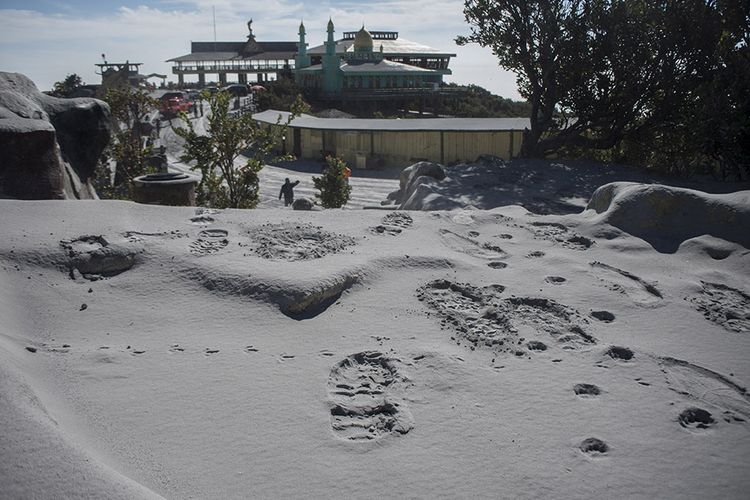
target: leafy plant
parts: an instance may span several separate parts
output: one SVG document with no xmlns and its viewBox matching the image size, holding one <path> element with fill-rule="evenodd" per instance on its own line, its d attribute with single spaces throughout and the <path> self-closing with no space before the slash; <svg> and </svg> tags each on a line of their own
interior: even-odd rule
<svg viewBox="0 0 750 500">
<path fill-rule="evenodd" d="M 183 113 L 181 117 L 187 128 L 174 128 L 175 133 L 185 140 L 184 152 L 181 157 L 182 161 L 195 163 L 192 169 L 200 171 L 202 178 L 198 186 L 197 201 L 199 205 L 221 208 L 254 208 L 259 201 L 259 173 L 275 146 L 281 141 L 289 122 L 304 110 L 304 104 L 299 96 L 292 106 L 292 111 L 287 120 L 283 123 L 280 115 L 276 125 L 263 125 L 255 121 L 250 113 L 230 113 L 231 94 L 220 92 L 212 95 L 204 91 L 203 98 L 208 101 L 209 109 L 205 136 L 196 132 L 190 119 Z M 243 161 L 239 157 L 244 154 L 247 158 Z"/>
<path fill-rule="evenodd" d="M 339 208 L 346 204 L 350 198 L 351 188 L 348 181 L 347 166 L 344 160 L 333 156 L 326 156 L 327 166 L 321 177 L 312 177 L 314 186 L 321 192 L 315 196 L 320 199 L 321 205 L 325 208 Z"/>
<path fill-rule="evenodd" d="M 109 104 L 113 121 L 113 136 L 98 169 L 95 183 L 99 196 L 104 198 L 133 199 L 133 178 L 150 173 L 155 170 L 147 164 L 152 151 L 152 145 L 145 139 L 151 134 L 151 125 L 148 121 L 149 114 L 156 109 L 158 102 L 149 96 L 145 91 L 127 86 L 109 88 L 103 99 Z M 115 170 L 113 179 L 109 165 L 110 161 L 114 163 Z"/>
<path fill-rule="evenodd" d="M 53 88 L 51 94 L 56 97 L 70 97 L 73 93 L 73 92 L 84 84 L 80 76 L 74 73 L 66 76 L 64 80 L 53 83 Z"/>
</svg>

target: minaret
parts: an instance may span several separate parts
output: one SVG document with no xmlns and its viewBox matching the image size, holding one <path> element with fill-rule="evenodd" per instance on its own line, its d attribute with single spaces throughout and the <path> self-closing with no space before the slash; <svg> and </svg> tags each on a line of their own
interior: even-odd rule
<svg viewBox="0 0 750 500">
<path fill-rule="evenodd" d="M 326 50 L 326 55 L 334 55 L 335 53 L 334 27 L 334 25 L 331 18 L 329 16 L 329 21 L 327 27 L 327 41 L 325 42 Z"/>
<path fill-rule="evenodd" d="M 339 86 L 338 83 L 341 79 L 340 74 L 340 63 L 339 58 L 336 54 L 336 43 L 334 39 L 334 25 L 330 17 L 327 27 L 327 40 L 325 43 L 326 53 L 322 58 L 323 88 L 324 92 L 333 93 L 337 91 Z"/>
<path fill-rule="evenodd" d="M 300 84 L 302 79 L 299 70 L 309 67 L 311 64 L 311 60 L 306 50 L 307 46 L 305 39 L 306 31 L 302 21 L 299 27 L 299 33 L 298 52 L 295 58 L 295 79 L 298 85 Z"/>
</svg>

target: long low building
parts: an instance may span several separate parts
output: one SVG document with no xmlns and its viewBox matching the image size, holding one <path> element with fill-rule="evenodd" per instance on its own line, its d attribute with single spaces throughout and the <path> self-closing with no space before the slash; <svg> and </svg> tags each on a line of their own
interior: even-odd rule
<svg viewBox="0 0 750 500">
<path fill-rule="evenodd" d="M 490 154 L 509 160 L 520 154 L 524 130 L 530 127 L 529 118 L 445 118 L 423 119 L 369 119 L 319 118 L 308 115 L 302 115 L 291 120 L 282 145 L 283 152 L 294 154 L 297 158 L 318 160 L 327 155 L 334 155 L 343 159 L 350 165 L 357 168 L 382 168 L 406 166 L 416 161 L 425 160 L 447 164 L 455 162 L 475 160 L 479 155 Z M 287 120 L 289 113 L 271 110 L 253 115 L 256 121 L 271 125 Z"/>
</svg>

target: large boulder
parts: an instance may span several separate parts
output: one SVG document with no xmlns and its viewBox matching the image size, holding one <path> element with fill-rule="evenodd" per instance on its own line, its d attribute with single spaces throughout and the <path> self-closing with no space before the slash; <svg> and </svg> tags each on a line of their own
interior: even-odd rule
<svg viewBox="0 0 750 500">
<path fill-rule="evenodd" d="M 41 93 L 30 79 L 21 74 L 0 72 L 0 194 L 7 197 L 26 199 L 90 199 L 98 197 L 92 185 L 98 160 L 109 141 L 111 133 L 109 106 L 102 101 L 91 98 L 61 99 Z"/>
<path fill-rule="evenodd" d="M 405 193 L 409 188 L 411 183 L 416 179 L 423 176 L 426 176 L 434 178 L 438 180 L 443 180 L 446 176 L 445 170 L 440 164 L 426 161 L 422 161 L 414 164 L 406 168 L 401 172 L 399 180 L 400 184 L 400 190 Z"/>
<path fill-rule="evenodd" d="M 400 205 L 400 209 L 414 209 L 409 207 L 419 204 L 414 202 L 408 203 L 411 198 L 421 185 L 433 183 L 442 180 L 446 178 L 446 173 L 444 169 L 440 164 L 426 161 L 422 161 L 414 164 L 402 170 L 399 180 L 400 189 L 390 193 L 385 201 L 381 203 L 382 205 L 393 204 Z"/>
<path fill-rule="evenodd" d="M 315 209 L 315 203 L 312 199 L 304 197 L 298 197 L 293 201 L 292 206 L 293 209 L 296 210 L 310 211 Z"/>
<path fill-rule="evenodd" d="M 595 223 L 606 223 L 650 243 L 659 252 L 674 253 L 685 240 L 705 235 L 709 235 L 750 248 L 750 191 L 743 191 L 727 194 L 710 194 L 699 191 L 654 184 L 654 185 L 625 182 L 616 182 L 602 186 L 594 192 L 583 215 L 590 218 Z"/>
</svg>

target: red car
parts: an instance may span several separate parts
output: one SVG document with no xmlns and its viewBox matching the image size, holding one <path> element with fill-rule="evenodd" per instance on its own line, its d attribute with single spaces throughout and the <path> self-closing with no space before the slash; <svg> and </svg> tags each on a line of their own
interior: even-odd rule
<svg viewBox="0 0 750 500">
<path fill-rule="evenodd" d="M 188 100 L 183 96 L 177 95 L 173 95 L 176 93 L 171 93 L 162 97 L 161 102 L 160 112 L 164 117 L 168 117 L 170 118 L 176 116 L 181 112 L 189 112 L 193 105 L 193 103 Z"/>
</svg>

